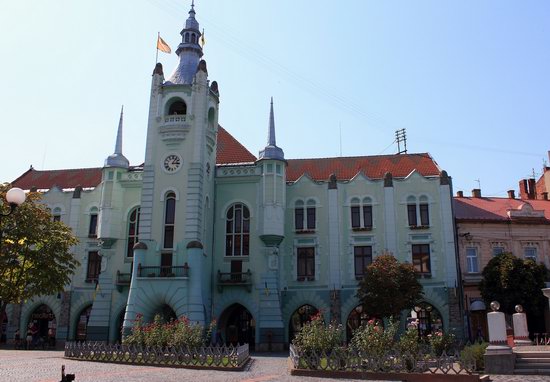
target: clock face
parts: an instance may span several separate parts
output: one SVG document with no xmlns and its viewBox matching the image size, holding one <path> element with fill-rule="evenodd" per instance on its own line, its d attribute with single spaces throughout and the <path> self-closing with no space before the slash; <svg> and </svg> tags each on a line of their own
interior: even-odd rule
<svg viewBox="0 0 550 382">
<path fill-rule="evenodd" d="M 180 168 L 181 164 L 181 159 L 178 155 L 174 154 L 170 154 L 164 159 L 163 164 L 165 170 L 170 173 L 174 172 Z"/>
</svg>

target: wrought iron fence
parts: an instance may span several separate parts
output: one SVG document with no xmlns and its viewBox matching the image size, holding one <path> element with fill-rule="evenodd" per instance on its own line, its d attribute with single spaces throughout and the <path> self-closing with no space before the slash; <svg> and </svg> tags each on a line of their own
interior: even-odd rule
<svg viewBox="0 0 550 382">
<path fill-rule="evenodd" d="M 330 351 L 304 351 L 294 345 L 290 345 L 290 358 L 295 369 L 300 369 L 330 371 L 350 371 L 384 373 L 418 373 L 441 374 L 462 374 L 469 375 L 475 372 L 475 363 L 474 359 L 461 359 L 457 351 L 450 355 L 444 353 L 440 356 L 421 352 L 417 353 L 403 352 L 392 350 L 381 356 L 368 355 L 354 349 L 343 347 L 331 349 Z"/>
<path fill-rule="evenodd" d="M 195 348 L 182 347 L 178 348 L 166 347 L 145 347 L 132 345 L 114 344 L 108 344 L 101 342 L 66 342 L 64 357 L 74 359 L 90 361 L 147 365 L 156 366 L 185 367 L 241 369 L 250 359 L 248 344 L 237 346 L 215 346 Z"/>
</svg>

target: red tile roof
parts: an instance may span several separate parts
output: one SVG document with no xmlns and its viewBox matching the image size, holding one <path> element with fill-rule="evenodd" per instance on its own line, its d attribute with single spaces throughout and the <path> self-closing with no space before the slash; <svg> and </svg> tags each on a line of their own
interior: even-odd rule
<svg viewBox="0 0 550 382">
<path fill-rule="evenodd" d="M 256 161 L 256 157 L 252 154 L 238 141 L 222 127 L 218 126 L 216 164 L 224 164 L 243 163 Z"/>
<path fill-rule="evenodd" d="M 92 187 L 96 187 L 101 181 L 101 168 L 66 169 L 58 170 L 38 170 L 31 168 L 11 183 L 12 185 L 27 190 L 35 187 L 38 189 L 49 189 L 56 186 L 62 189 L 80 186 L 85 188 Z M 216 160 L 217 164 L 226 164 L 248 162 L 253 162 L 257 159 L 250 152 L 223 128 L 219 125 L 217 152 Z"/>
<path fill-rule="evenodd" d="M 44 170 L 46 171 L 37 170 L 31 167 L 28 171 L 12 182 L 12 185 L 27 190 L 35 187 L 38 189 L 49 189 L 55 186 L 62 188 L 73 188 L 80 186 L 85 188 L 97 186 L 101 181 L 101 168 L 64 169 L 62 170 Z"/>
<path fill-rule="evenodd" d="M 526 202 L 536 211 L 542 210 L 546 219 L 550 219 L 550 201 L 546 200 L 528 200 L 504 198 L 490 197 L 475 198 L 473 197 L 454 197 L 454 206 L 455 216 L 457 220 L 468 221 L 498 221 L 502 222 L 511 220 L 508 214 L 508 210 L 516 210 Z"/>
<path fill-rule="evenodd" d="M 383 155 L 375 156 L 343 157 L 308 159 L 292 159 L 288 160 L 287 173 L 287 181 L 295 181 L 306 173 L 315 180 L 328 180 L 330 175 L 334 173 L 339 180 L 347 180 L 351 179 L 361 171 L 371 179 L 383 179 L 385 172 L 391 172 L 394 178 L 403 178 L 410 174 L 413 170 L 417 170 L 422 176 L 437 176 L 441 173 L 438 165 L 428 153 L 421 153 L 419 154 Z"/>
</svg>

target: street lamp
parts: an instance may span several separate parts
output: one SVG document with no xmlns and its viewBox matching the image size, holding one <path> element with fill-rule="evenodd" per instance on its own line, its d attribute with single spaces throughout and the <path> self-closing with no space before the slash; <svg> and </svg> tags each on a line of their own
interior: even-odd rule
<svg viewBox="0 0 550 382">
<path fill-rule="evenodd" d="M 14 187 L 7 191 L 6 196 L 6 200 L 8 203 L 10 208 L 9 212 L 5 213 L 0 212 L 0 250 L 2 245 L 2 239 L 3 231 L 1 223 L 3 217 L 6 217 L 10 215 L 14 212 L 16 208 L 24 202 L 26 198 L 26 194 L 21 188 Z"/>
</svg>

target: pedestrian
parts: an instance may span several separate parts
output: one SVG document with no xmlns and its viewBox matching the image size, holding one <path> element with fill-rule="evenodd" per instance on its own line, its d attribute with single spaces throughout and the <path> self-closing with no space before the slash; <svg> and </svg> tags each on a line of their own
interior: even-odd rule
<svg viewBox="0 0 550 382">
<path fill-rule="evenodd" d="M 26 350 L 30 350 L 32 346 L 33 336 L 32 323 L 29 323 L 26 335 Z"/>
<path fill-rule="evenodd" d="M 20 349 L 21 345 L 21 340 L 20 331 L 19 329 L 20 328 L 16 329 L 14 336 L 14 348 L 16 349 Z"/>
</svg>

